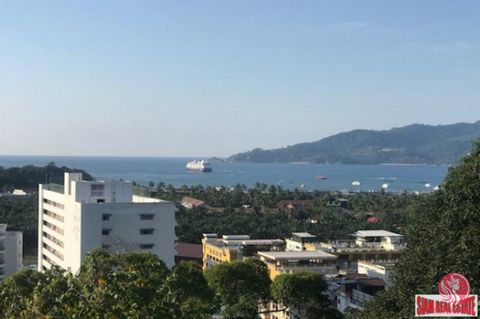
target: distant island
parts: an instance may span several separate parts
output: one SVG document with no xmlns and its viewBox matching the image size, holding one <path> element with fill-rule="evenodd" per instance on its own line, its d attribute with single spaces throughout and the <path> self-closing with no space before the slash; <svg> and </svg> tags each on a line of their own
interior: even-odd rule
<svg viewBox="0 0 480 319">
<path fill-rule="evenodd" d="M 246 152 L 233 155 L 227 159 L 231 161 L 268 162 L 292 162 L 362 164 L 379 164 L 383 163 L 396 164 L 449 164 L 456 163 L 460 158 L 469 153 L 472 148 L 472 142 L 480 137 L 480 121 L 473 123 L 460 123 L 434 126 L 430 125 L 416 124 L 380 131 L 359 129 L 330 136 L 315 142 L 297 144 L 281 148 L 266 150 L 259 148 Z"/>
</svg>

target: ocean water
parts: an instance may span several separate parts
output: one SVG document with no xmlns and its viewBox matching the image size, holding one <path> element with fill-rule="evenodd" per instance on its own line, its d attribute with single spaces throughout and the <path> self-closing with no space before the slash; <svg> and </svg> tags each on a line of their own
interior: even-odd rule
<svg viewBox="0 0 480 319">
<path fill-rule="evenodd" d="M 322 164 L 264 163 L 217 162 L 212 162 L 213 172 L 207 173 L 187 171 L 184 164 L 193 158 L 154 158 L 126 157 L 71 157 L 49 156 L 0 156 L 0 166 L 7 167 L 29 165 L 45 165 L 52 161 L 59 165 L 83 169 L 93 175 L 97 180 L 120 179 L 133 181 L 146 185 L 149 181 L 162 182 L 176 186 L 189 185 L 231 186 L 240 183 L 251 186 L 258 182 L 277 185 L 290 189 L 298 188 L 331 191 L 345 189 L 353 191 L 379 191 L 384 183 L 389 183 L 388 191 L 411 191 L 428 192 L 443 181 L 448 171 L 448 166 L 428 165 L 358 165 Z M 326 176 L 326 180 L 317 180 L 315 176 Z M 352 185 L 352 181 L 359 181 L 362 185 L 356 186 Z M 430 184 L 431 188 L 425 187 L 426 182 Z"/>
</svg>

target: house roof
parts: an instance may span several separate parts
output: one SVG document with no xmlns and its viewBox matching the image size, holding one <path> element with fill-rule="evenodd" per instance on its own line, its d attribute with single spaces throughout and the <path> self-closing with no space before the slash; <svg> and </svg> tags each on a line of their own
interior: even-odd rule
<svg viewBox="0 0 480 319">
<path fill-rule="evenodd" d="M 403 237 L 402 235 L 388 231 L 384 230 L 360 230 L 353 234 L 353 235 L 357 237 Z"/>
<path fill-rule="evenodd" d="M 297 237 L 304 238 L 315 238 L 316 236 L 311 234 L 307 232 L 292 232 L 292 235 Z"/>
<path fill-rule="evenodd" d="M 192 197 L 185 196 L 182 200 L 182 203 L 187 204 L 189 204 L 195 207 L 206 205 L 206 202 Z"/>
<path fill-rule="evenodd" d="M 268 259 L 277 260 L 275 261 L 282 260 L 309 260 L 320 259 L 329 260 L 338 258 L 335 255 L 319 251 L 261 251 L 257 254 Z"/>
<path fill-rule="evenodd" d="M 385 284 L 384 280 L 376 278 L 365 278 L 363 279 L 359 279 L 358 282 L 361 285 L 366 286 L 370 286 L 381 287 L 385 286 Z"/>
<path fill-rule="evenodd" d="M 376 217 L 372 217 L 374 216 L 370 217 L 367 219 L 368 224 L 369 223 L 378 223 L 380 220 L 380 218 Z"/>
<path fill-rule="evenodd" d="M 307 207 L 312 206 L 312 201 L 310 200 L 283 200 L 277 203 L 277 207 L 281 208 L 285 208 L 289 206 L 298 207 Z"/>
<path fill-rule="evenodd" d="M 198 244 L 184 243 L 180 242 L 175 244 L 176 256 L 191 258 L 201 259 L 203 255 L 202 250 L 202 245 Z"/>
</svg>

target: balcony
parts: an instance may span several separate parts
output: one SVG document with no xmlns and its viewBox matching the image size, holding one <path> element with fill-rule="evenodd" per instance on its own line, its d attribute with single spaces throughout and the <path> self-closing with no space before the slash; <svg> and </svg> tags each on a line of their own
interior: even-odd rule
<svg viewBox="0 0 480 319">
<path fill-rule="evenodd" d="M 62 194 L 64 194 L 64 187 L 63 185 L 51 183 L 52 184 L 44 184 L 42 189 L 55 192 Z"/>
</svg>

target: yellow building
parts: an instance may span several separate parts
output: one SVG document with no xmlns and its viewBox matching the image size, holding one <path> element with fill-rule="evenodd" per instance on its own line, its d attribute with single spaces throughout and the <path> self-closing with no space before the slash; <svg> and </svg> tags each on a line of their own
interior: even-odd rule
<svg viewBox="0 0 480 319">
<path fill-rule="evenodd" d="M 202 246 L 203 254 L 203 268 L 204 270 L 218 264 L 230 262 L 238 260 L 240 261 L 247 257 L 254 257 L 259 250 L 282 250 L 284 247 L 284 241 L 279 239 L 252 239 L 247 235 L 225 235 L 220 238 L 214 232 L 209 234 L 203 234 Z"/>
</svg>

